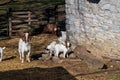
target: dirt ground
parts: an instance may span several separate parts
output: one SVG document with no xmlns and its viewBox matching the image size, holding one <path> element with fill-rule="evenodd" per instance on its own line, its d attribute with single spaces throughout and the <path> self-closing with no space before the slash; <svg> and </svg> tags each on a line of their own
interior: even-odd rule
<svg viewBox="0 0 120 80">
<path fill-rule="evenodd" d="M 120 65 L 119 67 L 120 62 L 118 61 L 110 61 L 107 63 L 108 67 L 107 69 L 103 69 L 91 70 L 87 64 L 83 61 L 77 58 L 74 59 L 68 58 L 65 59 L 61 58 L 58 60 L 39 60 L 38 58 L 36 59 L 31 59 L 31 61 L 30 63 L 26 62 L 26 61 L 22 64 L 19 58 L 18 49 L 17 51 L 19 38 L 13 38 L 11 39 L 1 40 L 0 42 L 0 46 L 5 46 L 6 48 L 4 51 L 3 58 L 3 60 L 4 61 L 0 62 L 0 80 L 120 80 L 120 77 L 116 76 L 117 75 L 120 73 Z M 44 51 L 44 47 L 50 43 L 51 41 L 56 40 L 57 40 L 57 37 L 53 35 L 47 34 L 38 34 L 40 35 L 33 36 L 32 41 L 31 39 L 32 49 L 31 56 L 35 55 L 39 55 L 43 53 Z M 39 57 L 41 57 L 40 55 Z"/>
</svg>

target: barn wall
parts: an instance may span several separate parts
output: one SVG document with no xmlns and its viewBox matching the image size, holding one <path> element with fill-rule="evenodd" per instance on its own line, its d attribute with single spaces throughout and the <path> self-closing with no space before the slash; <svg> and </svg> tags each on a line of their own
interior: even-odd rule
<svg viewBox="0 0 120 80">
<path fill-rule="evenodd" d="M 101 0 L 97 2 L 94 2 L 98 0 L 66 0 L 66 26 L 68 33 L 69 31 L 69 36 L 71 40 L 72 44 L 76 46 L 78 44 L 82 45 L 86 45 L 89 50 L 94 54 L 98 56 L 112 56 L 119 57 L 120 49 L 120 4 L 120 0 Z"/>
</svg>

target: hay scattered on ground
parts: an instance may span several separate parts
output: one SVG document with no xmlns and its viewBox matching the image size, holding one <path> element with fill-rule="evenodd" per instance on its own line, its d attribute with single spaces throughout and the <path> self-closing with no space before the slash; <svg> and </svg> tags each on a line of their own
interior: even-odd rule
<svg viewBox="0 0 120 80">
<path fill-rule="evenodd" d="M 69 59 L 59 59 L 58 61 L 46 60 L 48 61 L 38 60 L 33 60 L 29 63 L 25 61 L 23 64 L 21 62 L 19 58 L 18 51 L 18 44 L 19 38 L 14 38 L 10 39 L 2 40 L 0 42 L 0 46 L 6 46 L 6 48 L 3 55 L 3 60 L 4 61 L 0 62 L 0 73 L 2 73 L 2 72 L 7 75 L 6 77 L 10 77 L 9 76 L 9 73 L 19 74 L 18 77 L 23 75 L 24 73 L 26 76 L 20 79 L 25 80 L 29 80 L 31 74 L 36 73 L 35 76 L 32 77 L 32 79 L 38 79 L 40 74 L 42 74 L 41 72 L 38 74 L 34 71 L 33 70 L 48 70 L 48 71 L 46 71 L 46 74 L 52 74 L 50 71 L 52 71 L 54 70 L 55 75 L 56 79 L 57 80 L 59 79 L 66 80 L 68 79 L 71 80 L 68 78 L 66 79 L 66 76 L 71 77 L 75 80 L 76 80 L 76 78 L 80 80 L 103 80 L 110 79 L 107 77 L 111 76 L 111 74 L 110 72 L 106 74 L 107 73 L 103 73 L 105 72 L 91 74 L 91 73 L 86 63 L 80 60 L 81 61 L 70 60 L 69 62 Z M 32 43 L 32 50 L 31 55 L 38 54 L 44 52 L 44 47 L 48 45 L 48 44 L 54 40 L 56 41 L 57 39 L 57 37 L 53 35 L 49 34 L 38 34 L 40 35 L 33 36 L 31 43 Z M 111 69 L 116 69 L 118 68 L 120 63 L 119 62 L 115 63 L 114 62 L 110 62 L 109 64 L 110 66 L 113 65 L 113 68 Z M 65 68 L 65 74 L 64 72 L 59 73 L 55 71 L 54 68 L 55 67 L 60 67 L 58 66 L 62 67 L 63 71 Z M 6 80 L 10 78 L 5 78 L 5 77 L 5 76 L 1 74 L 0 79 L 2 80 Z M 60 77 L 56 77 L 58 74 L 62 74 L 61 79 Z M 53 80 L 52 76 L 51 78 L 50 76 L 49 80 Z M 21 74 L 20 75 L 19 72 L 20 70 L 23 74 Z M 112 75 L 113 74 L 117 72 L 112 71 Z M 112 80 L 116 80 L 113 76 Z M 92 72 L 96 71 L 97 70 L 92 70 Z M 4 76 L 2 79 L 1 76 Z M 9 71 L 12 70 L 13 72 Z M 26 71 L 27 69 L 28 73 Z M 28 79 L 25 78 L 27 77 Z M 120 72 L 119 70 L 118 72 Z M 64 77 L 63 75 L 64 73 Z M 37 69 L 36 68 L 37 66 Z"/>
</svg>

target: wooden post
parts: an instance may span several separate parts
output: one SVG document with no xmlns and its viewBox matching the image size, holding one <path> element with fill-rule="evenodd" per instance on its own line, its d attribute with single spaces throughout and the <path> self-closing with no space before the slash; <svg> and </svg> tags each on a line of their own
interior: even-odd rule
<svg viewBox="0 0 120 80">
<path fill-rule="evenodd" d="M 28 25 L 31 25 L 31 13 L 32 12 L 28 11 Z"/>
<path fill-rule="evenodd" d="M 12 35 L 12 22 L 10 16 L 9 18 L 9 37 L 13 36 Z"/>
</svg>

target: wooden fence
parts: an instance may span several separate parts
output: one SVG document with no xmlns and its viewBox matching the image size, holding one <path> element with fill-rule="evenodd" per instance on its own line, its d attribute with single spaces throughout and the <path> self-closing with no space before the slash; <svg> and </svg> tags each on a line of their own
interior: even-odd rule
<svg viewBox="0 0 120 80">
<path fill-rule="evenodd" d="M 4 18 L 7 20 L 5 24 L 8 24 L 5 26 L 7 26 L 5 30 L 4 29 L 2 30 L 0 27 L 0 32 L 3 31 L 3 30 L 7 32 L 5 32 L 9 37 L 16 36 L 17 34 L 17 33 L 22 31 L 30 29 L 31 27 L 37 30 L 42 26 L 40 25 L 46 25 L 48 23 L 48 19 L 49 17 L 49 21 L 56 20 L 58 21 L 56 22 L 61 22 L 61 21 L 65 22 L 65 8 L 61 6 L 65 6 L 63 5 L 62 5 L 58 7 L 57 10 L 57 14 L 52 15 L 54 16 L 48 17 L 48 13 L 45 12 L 45 9 L 37 10 L 38 9 L 34 10 L 10 10 L 12 9 L 8 10 L 8 11 L 6 15 L 7 15 L 7 18 Z M 65 25 L 60 23 L 60 26 L 65 26 Z M 55 18 L 57 19 L 54 19 Z"/>
<path fill-rule="evenodd" d="M 0 9 L 1 13 L 0 14 L 0 39 L 3 39 L 7 37 L 9 33 L 8 30 L 8 17 L 7 12 L 2 13 L 2 11 L 7 11 L 3 9 Z"/>
<path fill-rule="evenodd" d="M 35 14 L 34 14 L 30 11 L 14 11 L 10 12 L 11 16 L 9 18 L 9 35 L 10 37 L 20 31 L 21 28 L 25 29 L 23 28 L 29 28 L 30 27 L 32 22 L 35 22 L 40 21 L 36 18 L 34 17 L 36 17 Z"/>
</svg>

